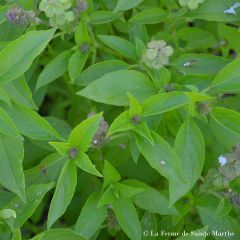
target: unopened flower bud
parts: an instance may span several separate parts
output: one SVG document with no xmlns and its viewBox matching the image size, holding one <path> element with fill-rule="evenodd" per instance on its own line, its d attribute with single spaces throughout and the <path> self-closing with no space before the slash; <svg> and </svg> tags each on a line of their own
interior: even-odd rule
<svg viewBox="0 0 240 240">
<path fill-rule="evenodd" d="M 89 5 L 88 4 L 85 0 L 78 0 L 76 4 L 76 9 L 78 13 L 81 13 L 88 9 Z"/>
<path fill-rule="evenodd" d="M 8 21 L 14 24 L 19 25 L 25 25 L 29 23 L 30 21 L 30 12 L 26 11 L 23 9 L 19 7 L 15 7 L 11 9 L 7 12 L 7 17 Z"/>
<path fill-rule="evenodd" d="M 137 115 L 136 115 L 131 118 L 131 122 L 134 126 L 135 125 L 139 124 L 142 120 L 141 116 Z"/>
<path fill-rule="evenodd" d="M 76 159 L 79 153 L 79 150 L 75 147 L 71 148 L 70 148 L 68 152 L 68 156 L 71 160 Z"/>
<path fill-rule="evenodd" d="M 87 43 L 83 43 L 82 45 L 81 43 L 80 50 L 82 54 L 84 54 L 88 53 L 89 49 L 89 45 Z"/>
</svg>

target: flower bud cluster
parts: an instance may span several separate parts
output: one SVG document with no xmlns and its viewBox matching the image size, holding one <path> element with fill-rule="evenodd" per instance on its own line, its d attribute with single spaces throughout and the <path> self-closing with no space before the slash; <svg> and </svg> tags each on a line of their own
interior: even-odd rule
<svg viewBox="0 0 240 240">
<path fill-rule="evenodd" d="M 109 128 L 109 127 L 108 123 L 103 119 L 105 118 L 102 118 L 99 123 L 99 126 L 97 131 L 92 140 L 92 145 L 95 147 L 101 147 L 107 143 L 108 141 L 107 133 Z M 95 113 L 92 112 L 88 114 L 88 117 L 90 117 L 94 115 Z"/>
<path fill-rule="evenodd" d="M 49 19 L 50 25 L 53 26 L 61 26 L 68 22 L 69 22 L 73 21 L 75 17 L 73 11 L 69 10 L 72 6 L 72 1 L 70 0 L 41 0 L 39 7 L 40 10 L 44 12 Z"/>
<path fill-rule="evenodd" d="M 20 7 L 12 7 L 7 13 L 7 20 L 13 24 L 20 25 L 24 25 L 28 24 L 32 21 L 35 16 L 35 13 L 32 11 L 27 11 Z"/>
<path fill-rule="evenodd" d="M 187 6 L 192 10 L 197 9 L 199 4 L 203 3 L 205 0 L 179 0 L 179 4 L 182 6 Z"/>
<path fill-rule="evenodd" d="M 172 47 L 167 45 L 165 41 L 161 40 L 157 40 L 159 41 L 152 41 L 147 44 L 147 49 L 145 53 L 143 54 L 142 59 L 143 63 L 148 67 L 150 68 L 159 69 L 163 66 L 168 64 L 169 62 L 169 58 L 173 53 L 174 51 Z"/>
</svg>

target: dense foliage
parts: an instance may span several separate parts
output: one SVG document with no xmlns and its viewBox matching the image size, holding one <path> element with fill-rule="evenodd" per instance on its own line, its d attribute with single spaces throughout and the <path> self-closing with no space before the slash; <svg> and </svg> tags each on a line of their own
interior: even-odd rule
<svg viewBox="0 0 240 240">
<path fill-rule="evenodd" d="M 240 50 L 240 3 L 236 0 L 15 0 L 0 0 L 0 240 L 30 239 L 35 240 L 98 240 L 197 239 L 240 239 L 240 61 L 238 57 Z"/>
</svg>

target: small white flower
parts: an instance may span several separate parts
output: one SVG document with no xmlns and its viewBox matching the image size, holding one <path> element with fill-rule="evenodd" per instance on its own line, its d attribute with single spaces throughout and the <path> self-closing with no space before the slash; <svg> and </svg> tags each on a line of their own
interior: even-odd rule
<svg viewBox="0 0 240 240">
<path fill-rule="evenodd" d="M 166 162 L 162 160 L 160 161 L 160 165 L 164 166 L 165 164 L 166 166 Z"/>
<path fill-rule="evenodd" d="M 239 7 L 240 7 L 240 2 L 236 2 L 235 4 L 228 9 L 223 12 L 226 14 L 230 14 L 237 15 L 236 11 L 234 10 Z"/>
<path fill-rule="evenodd" d="M 236 10 L 235 12 L 234 7 L 233 9 L 232 7 L 224 11 L 225 14 L 230 14 L 237 15 Z"/>
<path fill-rule="evenodd" d="M 224 166 L 227 162 L 227 158 L 221 155 L 221 157 L 220 155 L 218 159 L 220 164 L 222 166 Z"/>
</svg>

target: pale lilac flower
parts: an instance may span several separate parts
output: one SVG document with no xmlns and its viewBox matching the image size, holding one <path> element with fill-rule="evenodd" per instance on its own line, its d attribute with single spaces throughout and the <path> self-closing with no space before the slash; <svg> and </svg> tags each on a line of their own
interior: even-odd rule
<svg viewBox="0 0 240 240">
<path fill-rule="evenodd" d="M 221 157 L 220 155 L 218 159 L 220 164 L 222 166 L 224 166 L 227 162 L 227 158 L 221 155 Z"/>
<path fill-rule="evenodd" d="M 237 15 L 236 11 L 234 10 L 239 7 L 240 7 L 240 2 L 236 2 L 235 4 L 228 9 L 223 12 L 226 14 L 230 14 Z"/>
</svg>

